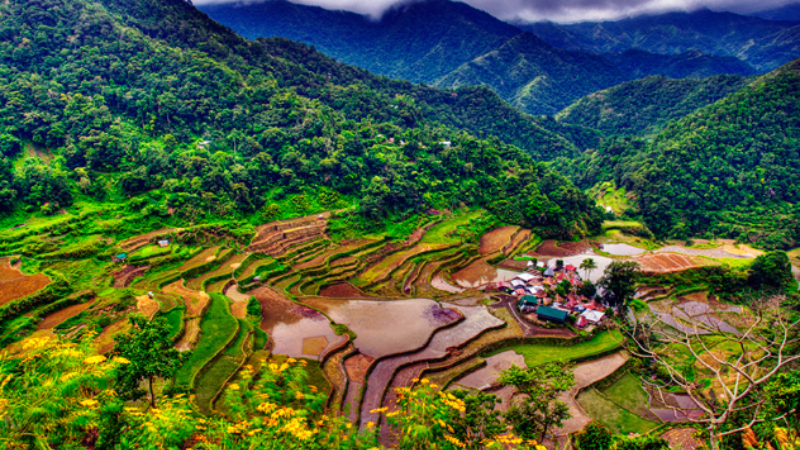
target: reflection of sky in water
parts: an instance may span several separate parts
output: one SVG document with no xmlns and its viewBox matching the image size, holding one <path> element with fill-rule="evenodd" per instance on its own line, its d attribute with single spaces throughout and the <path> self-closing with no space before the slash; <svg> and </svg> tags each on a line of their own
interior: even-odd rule
<svg viewBox="0 0 800 450">
<path fill-rule="evenodd" d="M 639 248 L 623 243 L 617 243 L 615 244 L 603 244 L 603 251 L 610 254 L 615 255 L 625 256 L 636 255 L 644 253 L 646 250 Z"/>
<path fill-rule="evenodd" d="M 290 324 L 282 323 L 275 324 L 269 333 L 274 343 L 273 353 L 295 357 L 307 357 L 313 359 L 317 358 L 312 355 L 307 355 L 303 354 L 303 340 L 312 337 L 323 336 L 328 340 L 328 349 L 334 344 L 343 340 L 345 336 L 337 336 L 331 327 L 328 321 L 325 317 L 320 315 L 318 318 L 304 318 Z"/>
<path fill-rule="evenodd" d="M 390 301 L 349 300 L 346 301 L 322 299 L 308 300 L 313 306 L 324 311 L 337 323 L 346 324 L 357 336 L 354 342 L 355 347 L 364 354 L 377 357 L 413 350 L 424 345 L 436 329 L 444 324 L 431 319 L 427 311 L 439 305 L 435 302 L 427 299 L 396 300 Z"/>
</svg>

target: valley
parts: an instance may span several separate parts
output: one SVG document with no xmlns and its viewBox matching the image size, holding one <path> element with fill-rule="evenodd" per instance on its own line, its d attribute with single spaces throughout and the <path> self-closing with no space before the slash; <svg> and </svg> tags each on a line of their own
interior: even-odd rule
<svg viewBox="0 0 800 450">
<path fill-rule="evenodd" d="M 646 450 L 790 450 L 799 433 L 800 245 L 798 171 L 800 164 L 800 56 L 797 23 L 704 9 L 571 24 L 506 22 L 463 2 L 432 0 L 395 4 L 369 16 L 276 0 L 196 5 L 187 0 L 8 0 L 0 5 L 0 365 L 0 449 L 371 450 L 389 449 Z M 792 14 L 790 6 L 760 15 Z"/>
</svg>

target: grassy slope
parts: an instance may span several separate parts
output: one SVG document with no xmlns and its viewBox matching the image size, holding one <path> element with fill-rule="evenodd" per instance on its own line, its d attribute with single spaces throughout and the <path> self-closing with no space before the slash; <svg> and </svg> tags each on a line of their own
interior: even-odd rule
<svg viewBox="0 0 800 450">
<path fill-rule="evenodd" d="M 238 335 L 239 323 L 231 314 L 227 299 L 219 294 L 211 294 L 211 305 L 203 317 L 200 327 L 200 338 L 190 357 L 177 372 L 175 379 L 177 386 L 188 388 L 194 387 L 194 380 L 200 370 L 204 367 Z"/>
<path fill-rule="evenodd" d="M 523 356 L 528 366 L 535 366 L 551 362 L 565 362 L 607 351 L 619 346 L 623 338 L 622 334 L 617 330 L 613 330 L 600 333 L 589 341 L 573 345 L 566 346 L 562 346 L 550 344 L 522 344 L 516 345 L 496 351 L 495 354 L 510 349 Z"/>
</svg>

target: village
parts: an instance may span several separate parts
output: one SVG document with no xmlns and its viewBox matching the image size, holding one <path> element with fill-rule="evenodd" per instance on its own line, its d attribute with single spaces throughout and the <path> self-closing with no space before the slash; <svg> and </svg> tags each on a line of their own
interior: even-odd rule
<svg viewBox="0 0 800 450">
<path fill-rule="evenodd" d="M 552 268 L 543 262 L 529 261 L 529 268 L 511 280 L 492 283 L 485 287 L 485 292 L 500 292 L 515 299 L 518 312 L 523 319 L 538 325 L 557 324 L 574 324 L 577 328 L 590 330 L 605 319 L 606 308 L 596 300 L 598 296 L 594 285 L 589 282 L 585 284 L 576 267 L 570 264 L 564 265 L 563 260 L 556 260 Z"/>
</svg>

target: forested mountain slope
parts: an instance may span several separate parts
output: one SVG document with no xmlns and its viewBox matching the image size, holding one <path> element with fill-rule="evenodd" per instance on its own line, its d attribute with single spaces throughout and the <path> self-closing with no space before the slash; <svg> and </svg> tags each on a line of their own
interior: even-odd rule
<svg viewBox="0 0 800 450">
<path fill-rule="evenodd" d="M 597 151 L 588 152 L 571 164 L 558 165 L 582 187 L 587 188 L 599 182 L 612 180 L 638 197 L 638 206 L 648 226 L 659 236 L 684 238 L 699 235 L 734 237 L 752 241 L 767 247 L 791 248 L 800 244 L 800 226 L 797 220 L 800 209 L 800 59 L 757 79 L 743 89 L 668 126 L 650 141 L 633 138 L 624 138 L 608 141 Z"/>
<path fill-rule="evenodd" d="M 585 126 L 599 130 L 609 137 L 616 134 L 648 135 L 656 133 L 670 121 L 681 118 L 700 108 L 715 102 L 737 91 L 749 83 L 748 78 L 735 75 L 719 75 L 701 79 L 672 79 L 661 76 L 653 76 L 625 83 L 621 85 L 594 93 L 578 101 L 558 114 L 555 118 L 560 122 Z"/>
<path fill-rule="evenodd" d="M 648 15 L 614 21 L 567 24 L 544 23 L 517 24 L 520 28 L 532 32 L 552 45 L 571 50 L 599 53 L 620 53 L 633 48 L 659 54 L 678 54 L 696 50 L 706 54 L 737 57 L 762 73 L 771 70 L 800 57 L 800 23 L 773 21 L 726 12 L 716 12 L 703 9 L 692 12 L 676 12 L 654 15 Z"/>
<path fill-rule="evenodd" d="M 338 198 L 356 201 L 364 218 L 375 219 L 425 208 L 461 205 L 485 206 L 510 221 L 566 233 L 599 226 L 600 217 L 593 203 L 562 177 L 546 169 L 519 150 L 496 139 L 482 140 L 435 124 L 435 118 L 458 119 L 435 101 L 438 95 L 480 110 L 486 92 L 469 102 L 469 95 L 418 88 L 409 83 L 395 82 L 335 63 L 306 47 L 283 41 L 246 42 L 181 0 L 12 0 L 0 6 L 5 21 L 0 50 L 0 98 L 1 109 L 0 212 L 51 214 L 76 203 L 119 201 L 137 197 L 128 207 L 162 217 L 170 211 L 188 224 L 209 217 L 243 217 L 287 196 L 298 197 L 298 212 L 306 202 L 335 203 Z M 49 161 L 31 157 L 32 148 Z M 453 141 L 451 148 L 440 142 Z"/>
<path fill-rule="evenodd" d="M 351 13 L 289 3 L 285 0 L 269 0 L 262 2 L 228 3 L 202 6 L 203 11 L 248 38 L 279 36 L 311 44 L 330 56 L 381 74 L 448 87 L 470 84 L 489 86 L 514 105 L 532 114 L 553 114 L 584 95 L 642 76 L 660 74 L 675 77 L 700 77 L 721 73 L 752 74 L 753 70 L 747 63 L 713 55 L 658 55 L 645 52 L 601 56 L 558 48 L 466 4 L 448 0 L 429 0 L 409 3 L 391 9 L 378 20 Z"/>
</svg>

